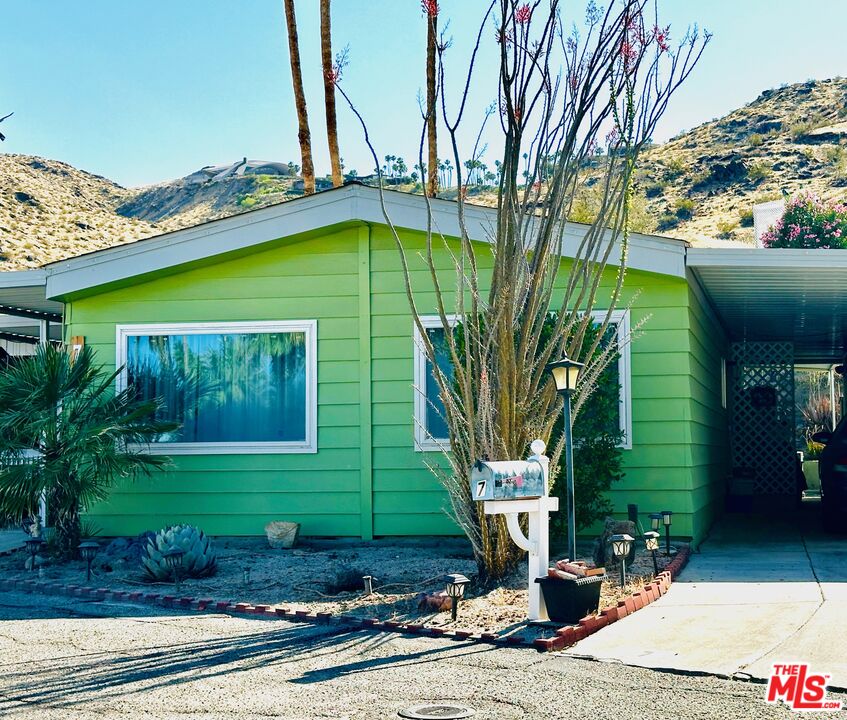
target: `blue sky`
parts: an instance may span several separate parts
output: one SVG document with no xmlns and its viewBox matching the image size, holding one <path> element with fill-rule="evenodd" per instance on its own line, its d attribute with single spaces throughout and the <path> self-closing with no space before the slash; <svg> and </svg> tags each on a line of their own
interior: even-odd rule
<svg viewBox="0 0 847 720">
<path fill-rule="evenodd" d="M 0 51 L 0 112 L 16 111 L 2 126 L 8 138 L 0 150 L 54 157 L 131 187 L 182 176 L 206 164 L 233 161 L 242 157 L 300 161 L 281 0 L 146 0 L 142 2 L 40 0 L 3 4 L 2 47 Z M 660 0 L 661 15 L 676 37 L 694 20 L 714 33 L 714 39 L 697 71 L 676 97 L 656 135 L 660 141 L 751 101 L 764 89 L 792 82 L 847 75 L 847 54 L 843 50 L 843 29 L 847 24 L 847 3 L 840 0 L 730 0 Z M 333 0 L 333 42 L 336 49 L 349 45 L 351 58 L 343 83 L 366 117 L 380 154 L 402 154 L 411 167 L 416 156 L 420 129 L 417 95 L 422 85 L 425 27 L 417 0 Z M 301 50 L 317 171 L 328 172 L 320 68 L 317 0 L 297 0 Z M 442 17 L 451 19 L 450 31 L 455 40 L 448 62 L 460 69 L 486 3 L 481 0 L 441 0 Z M 352 113 L 339 106 L 340 147 L 347 166 L 366 172 L 373 166 Z M 471 109 L 478 117 L 492 100 L 490 75 L 483 75 L 472 97 Z M 493 40 L 482 58 L 481 71 L 493 66 Z M 566 1 L 564 6 L 581 10 L 584 4 Z"/>
</svg>

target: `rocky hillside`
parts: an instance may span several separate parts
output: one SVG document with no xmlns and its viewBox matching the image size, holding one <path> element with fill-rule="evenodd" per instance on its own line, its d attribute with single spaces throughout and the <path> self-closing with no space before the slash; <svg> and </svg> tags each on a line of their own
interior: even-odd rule
<svg viewBox="0 0 847 720">
<path fill-rule="evenodd" d="M 293 195 L 291 178 L 258 175 L 234 177 L 212 183 L 198 184 L 181 180 L 139 189 L 126 189 L 102 177 L 82 171 L 62 162 L 24 155 L 0 155 L 0 271 L 37 267 L 49 262 L 158 234 L 287 199 Z"/>
<path fill-rule="evenodd" d="M 657 232 L 702 243 L 717 239 L 753 242 L 751 205 L 806 189 L 825 197 L 847 197 L 847 79 L 838 79 L 801 83 L 763 92 L 756 100 L 722 118 L 705 123 L 649 150 L 642 159 L 639 186 L 646 198 L 648 214 L 656 218 Z"/>
<path fill-rule="evenodd" d="M 841 79 L 802 83 L 763 92 L 756 100 L 722 118 L 705 123 L 647 151 L 640 161 L 638 204 L 639 229 L 688 239 L 695 243 L 752 242 L 752 205 L 806 188 L 826 197 L 847 197 L 847 80 Z M 126 189 L 104 178 L 81 171 L 61 162 L 23 155 L 0 155 L 0 270 L 21 269 L 218 218 L 299 196 L 296 178 L 261 174 L 243 174 L 202 182 L 191 181 L 198 175 L 145 188 Z M 472 199 L 490 205 L 494 198 L 483 190 Z M 588 201 L 582 212 L 591 213 Z"/>
</svg>

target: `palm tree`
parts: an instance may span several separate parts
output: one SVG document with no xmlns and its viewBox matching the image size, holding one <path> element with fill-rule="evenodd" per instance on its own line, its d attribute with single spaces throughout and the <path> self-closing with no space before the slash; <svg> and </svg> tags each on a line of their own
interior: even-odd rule
<svg viewBox="0 0 847 720">
<path fill-rule="evenodd" d="M 331 44 L 331 25 L 330 0 L 320 0 L 320 20 L 321 52 L 324 81 L 324 87 L 327 133 L 333 186 L 337 187 L 343 184 L 342 168 L 339 150 L 337 127 L 335 99 L 335 84 L 340 68 L 333 67 L 333 62 Z"/>
<path fill-rule="evenodd" d="M 294 0 L 284 0 L 284 4 L 289 45 L 289 53 L 295 102 L 298 119 L 298 138 L 301 150 L 302 168 L 304 183 L 304 193 L 309 194 L 315 193 L 315 178 L 311 147 L 311 142 L 306 101 L 303 86 L 299 50 L 299 45 L 294 4 Z"/>
<path fill-rule="evenodd" d="M 422 6 L 426 16 L 427 26 L 426 67 L 426 116 L 429 177 L 428 175 L 426 194 L 433 197 L 438 193 L 438 176 L 437 172 L 438 162 L 437 154 L 436 69 L 437 19 L 439 8 L 437 0 L 424 0 Z"/>
<path fill-rule="evenodd" d="M 138 399 L 132 388 L 115 393 L 115 381 L 120 371 L 106 372 L 96 363 L 93 351 L 86 346 L 74 358 L 68 350 L 44 344 L 36 352 L 0 373 L 0 456 L 5 460 L 0 467 L 0 514 L 20 519 L 33 513 L 42 495 L 47 498 L 48 510 L 60 551 L 65 556 L 75 556 L 81 535 L 80 513 L 92 503 L 106 499 L 112 486 L 121 479 L 146 475 L 167 465 L 168 459 L 145 452 L 146 446 L 160 434 L 175 429 L 175 423 L 154 420 L 153 415 L 158 407 L 157 401 Z M 34 459 L 26 456 L 33 451 L 39 454 Z"/>
<path fill-rule="evenodd" d="M 444 161 L 444 167 L 447 174 L 447 185 L 448 187 L 452 186 L 452 181 L 453 167 L 449 158 Z"/>
</svg>

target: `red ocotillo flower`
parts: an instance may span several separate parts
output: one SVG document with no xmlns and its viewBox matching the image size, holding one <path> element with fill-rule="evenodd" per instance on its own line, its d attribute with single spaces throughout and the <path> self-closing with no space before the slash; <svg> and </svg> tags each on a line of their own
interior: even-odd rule
<svg viewBox="0 0 847 720">
<path fill-rule="evenodd" d="M 421 0 L 421 8 L 423 13 L 432 18 L 437 16 L 440 9 L 437 0 Z"/>
</svg>

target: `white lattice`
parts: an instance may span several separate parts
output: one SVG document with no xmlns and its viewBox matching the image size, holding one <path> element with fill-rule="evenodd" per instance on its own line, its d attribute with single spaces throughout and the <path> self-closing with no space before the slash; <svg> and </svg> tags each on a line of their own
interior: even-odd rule
<svg viewBox="0 0 847 720">
<path fill-rule="evenodd" d="M 793 443 L 794 405 L 794 381 L 793 344 L 786 342 L 740 342 L 732 345 L 732 378 L 731 429 L 733 464 L 735 470 L 754 477 L 754 494 L 792 494 L 795 490 L 795 455 Z"/>
</svg>

